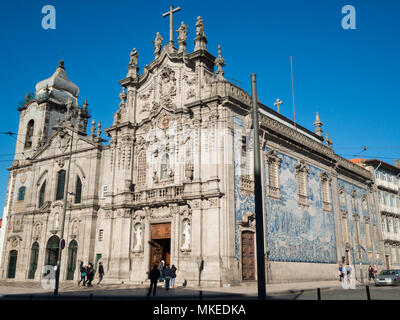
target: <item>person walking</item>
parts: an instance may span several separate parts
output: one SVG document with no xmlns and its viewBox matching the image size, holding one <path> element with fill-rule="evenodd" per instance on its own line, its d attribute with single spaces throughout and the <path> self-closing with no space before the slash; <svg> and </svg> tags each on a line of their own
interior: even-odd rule
<svg viewBox="0 0 400 320">
<path fill-rule="evenodd" d="M 153 290 L 153 296 L 157 295 L 156 294 L 157 283 L 160 277 L 160 273 L 159 269 L 155 263 L 154 266 L 152 270 L 150 271 L 149 275 L 150 281 L 150 285 L 149 290 L 147 294 L 147 299 L 150 295 L 152 290 Z"/>
<path fill-rule="evenodd" d="M 170 282 L 171 280 L 170 287 L 173 288 L 174 288 L 175 281 L 177 268 L 176 269 L 175 265 L 172 265 L 171 270 L 171 278 Z"/>
<path fill-rule="evenodd" d="M 171 275 L 171 268 L 170 270 L 168 263 L 164 271 L 165 283 L 165 287 L 167 291 L 169 290 L 169 286 Z"/>
<path fill-rule="evenodd" d="M 94 271 L 93 266 L 90 262 L 87 267 L 87 269 L 86 274 L 87 278 L 86 282 L 88 283 L 88 287 L 92 287 L 91 281 L 92 283 L 94 276 Z"/>
<path fill-rule="evenodd" d="M 98 272 L 99 274 L 99 280 L 97 284 L 98 286 L 102 286 L 100 284 L 103 278 L 104 274 L 104 268 L 102 262 L 99 262 Z"/>
<path fill-rule="evenodd" d="M 80 272 L 80 280 L 78 282 L 78 287 L 83 280 L 83 286 L 85 286 L 86 280 L 86 267 L 84 263 L 82 262 L 81 261 Z"/>
<path fill-rule="evenodd" d="M 343 265 L 342 262 L 339 266 L 339 280 L 341 283 L 344 277 L 343 269 Z"/>
<path fill-rule="evenodd" d="M 371 281 L 375 278 L 375 274 L 374 269 L 371 265 L 369 265 L 368 272 L 368 280 Z"/>
<path fill-rule="evenodd" d="M 163 259 L 162 261 L 161 258 L 158 266 L 159 274 L 160 272 L 159 278 L 159 282 L 162 282 L 163 281 L 164 265 Z"/>
</svg>

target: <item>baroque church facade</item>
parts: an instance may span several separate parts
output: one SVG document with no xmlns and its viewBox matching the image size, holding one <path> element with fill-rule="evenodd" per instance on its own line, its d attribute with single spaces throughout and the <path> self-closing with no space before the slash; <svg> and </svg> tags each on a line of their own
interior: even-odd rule
<svg viewBox="0 0 400 320">
<path fill-rule="evenodd" d="M 178 284 L 186 280 L 189 286 L 218 286 L 256 280 L 254 189 L 252 166 L 251 95 L 225 79 L 223 68 L 225 63 L 219 46 L 217 57 L 208 51 L 203 19 L 197 17 L 194 52 L 186 52 L 187 26 L 181 22 L 177 48 L 172 38 L 164 47 L 159 32 L 154 42 L 154 60 L 139 74 L 137 49 L 131 50 L 127 76 L 119 81 L 121 88 L 119 108 L 114 115 L 112 126 L 104 130 L 110 142 L 101 138 L 101 124 L 89 123 L 88 103 L 78 104 L 79 88 L 67 78 L 63 61 L 51 77 L 38 83 L 34 97 L 28 97 L 21 108 L 15 159 L 11 166 L 4 213 L 0 279 L 38 281 L 42 279 L 45 266 L 56 266 L 61 239 L 64 239 L 60 276 L 61 281 L 77 280 L 80 261 L 97 265 L 102 260 L 106 275 L 104 282 L 144 283 L 147 279 L 149 269 L 161 259 L 176 266 Z M 338 262 L 381 266 L 384 257 L 376 189 L 369 171 L 335 154 L 330 137 L 324 139 L 318 114 L 313 132 L 293 122 L 267 106 L 259 103 L 260 134 L 263 186 L 264 220 L 267 278 L 269 282 L 279 282 L 336 279 Z"/>
</svg>

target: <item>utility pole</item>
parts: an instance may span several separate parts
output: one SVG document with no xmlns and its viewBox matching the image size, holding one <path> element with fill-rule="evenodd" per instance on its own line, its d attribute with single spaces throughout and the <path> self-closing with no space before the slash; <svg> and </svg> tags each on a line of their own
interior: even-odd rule
<svg viewBox="0 0 400 320">
<path fill-rule="evenodd" d="M 64 201 L 62 218 L 61 223 L 61 228 L 60 241 L 58 255 L 56 274 L 55 284 L 54 295 L 58 295 L 59 283 L 61 263 L 62 251 L 65 248 L 61 248 L 63 244 L 65 247 L 64 233 L 65 219 L 66 215 L 67 201 L 69 182 L 70 171 L 72 154 L 73 138 L 73 131 L 71 135 L 70 148 L 68 166 L 68 170 L 66 173 L 66 179 L 64 191 Z M 54 127 L 55 130 L 58 130 L 63 132 L 61 134 L 69 135 L 69 133 L 65 131 L 64 133 L 63 128 L 59 127 Z"/>
<path fill-rule="evenodd" d="M 258 297 L 261 300 L 266 300 L 266 295 L 265 270 L 264 241 L 263 209 L 261 177 L 260 152 L 259 131 L 258 108 L 258 104 L 256 82 L 256 74 L 251 74 L 252 102 L 254 143 L 253 141 L 254 149 L 254 183 L 255 205 L 256 227 L 257 262 Z"/>
</svg>

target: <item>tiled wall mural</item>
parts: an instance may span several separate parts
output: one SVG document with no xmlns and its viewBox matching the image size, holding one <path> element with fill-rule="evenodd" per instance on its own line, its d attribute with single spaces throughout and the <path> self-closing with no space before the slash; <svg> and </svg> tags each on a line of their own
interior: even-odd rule
<svg viewBox="0 0 400 320">
<path fill-rule="evenodd" d="M 269 261 L 332 263 L 337 263 L 333 213 L 327 213 L 322 210 L 322 200 L 320 180 L 319 174 L 323 171 L 308 165 L 309 174 L 308 181 L 309 207 L 307 209 L 299 207 L 297 199 L 297 185 L 295 173 L 295 167 L 297 160 L 286 155 L 277 153 L 282 160 L 280 170 L 281 200 L 270 199 L 265 194 L 267 215 L 267 233 L 269 256 Z M 234 134 L 234 155 L 235 185 L 234 189 L 235 195 L 236 239 L 236 258 L 240 259 L 239 236 L 238 231 L 239 227 L 238 223 L 247 212 L 254 212 L 254 196 L 244 194 L 238 189 L 239 157 L 241 150 L 241 133 L 238 129 Z M 236 119 L 235 124 L 241 125 L 240 119 Z M 264 163 L 264 173 L 267 171 Z M 267 176 L 264 174 L 264 184 Z"/>
<path fill-rule="evenodd" d="M 330 263 L 337 263 L 334 218 L 333 212 L 324 212 L 322 208 L 322 199 L 320 177 L 322 170 L 306 164 L 309 171 L 308 178 L 308 184 L 309 206 L 305 208 L 298 205 L 297 192 L 297 185 L 295 167 L 298 161 L 295 159 L 284 154 L 278 153 L 278 155 L 282 160 L 280 170 L 280 177 L 281 199 L 277 200 L 266 198 L 267 225 L 269 256 L 270 261 L 299 262 Z M 264 178 L 266 182 L 266 170 L 264 169 L 265 174 Z"/>
<path fill-rule="evenodd" d="M 307 183 L 309 202 L 309 207 L 303 207 L 298 204 L 297 183 L 295 168 L 299 160 L 282 153 L 276 152 L 281 161 L 279 177 L 280 181 L 280 201 L 269 197 L 265 188 L 265 201 L 268 249 L 270 261 L 318 263 L 336 263 L 342 258 L 337 256 L 334 215 L 333 210 L 329 212 L 323 211 L 322 200 L 321 177 L 322 170 L 307 163 L 308 174 Z M 355 191 L 358 214 L 360 215 L 360 243 L 366 251 L 372 251 L 372 247 L 368 247 L 366 239 L 364 217 L 369 217 L 372 225 L 377 223 L 375 203 L 369 203 L 366 208 L 362 203 L 362 197 L 368 195 L 366 190 L 338 178 L 338 188 L 344 187 L 346 198 L 346 204 L 340 204 L 340 210 L 348 211 L 348 228 L 352 247 L 357 249 L 351 194 Z M 236 129 L 234 133 L 234 183 L 236 234 L 236 258 L 240 259 L 239 223 L 247 212 L 254 213 L 254 196 L 244 192 L 239 187 L 240 163 L 242 148 L 242 133 L 241 129 L 243 125 L 240 119 L 234 118 Z M 362 250 L 362 263 L 367 264 L 373 263 L 368 258 L 368 254 Z M 353 261 L 360 263 L 357 252 L 350 252 Z M 338 190 L 331 190 L 331 199 L 338 196 Z M 266 164 L 264 164 L 264 186 L 267 180 Z M 374 246 L 380 252 L 379 241 L 375 241 Z M 371 230 L 371 238 L 374 230 Z M 264 151 L 268 151 L 267 147 Z"/>
</svg>

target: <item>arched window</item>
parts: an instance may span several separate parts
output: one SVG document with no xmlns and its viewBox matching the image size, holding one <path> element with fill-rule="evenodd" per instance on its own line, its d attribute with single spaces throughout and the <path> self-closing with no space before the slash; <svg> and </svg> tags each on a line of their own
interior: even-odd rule
<svg viewBox="0 0 400 320">
<path fill-rule="evenodd" d="M 161 160 L 160 171 L 160 179 L 162 180 L 168 178 L 168 176 L 170 168 L 169 156 L 166 152 L 166 154 L 164 154 Z"/>
<path fill-rule="evenodd" d="M 25 146 L 23 147 L 27 148 L 30 148 L 32 145 L 32 140 L 34 129 L 34 120 L 30 120 L 28 123 L 26 133 Z"/>
<path fill-rule="evenodd" d="M 39 246 L 38 242 L 34 242 L 31 249 L 30 267 L 29 270 L 28 279 L 34 279 L 35 277 L 35 273 L 37 268 L 39 251 Z"/>
<path fill-rule="evenodd" d="M 56 200 L 62 200 L 64 197 L 64 191 L 65 181 L 66 171 L 64 170 L 62 170 L 58 172 L 57 188 L 56 195 Z"/>
<path fill-rule="evenodd" d="M 79 176 L 78 175 L 76 180 L 75 195 L 75 203 L 81 203 L 82 184 L 81 180 Z"/>
<path fill-rule="evenodd" d="M 138 186 L 142 186 L 145 185 L 146 181 L 146 165 L 147 167 L 146 158 L 146 151 L 144 150 L 139 153 L 137 163 L 137 184 Z"/>
<path fill-rule="evenodd" d="M 46 181 L 44 181 L 44 183 L 42 185 L 40 189 L 39 196 L 39 208 L 41 208 L 42 207 L 44 203 L 45 193 L 46 185 Z"/>
<path fill-rule="evenodd" d="M 24 187 L 20 187 L 18 193 L 18 201 L 23 201 L 25 197 L 25 192 L 26 188 L 23 186 Z"/>
</svg>

